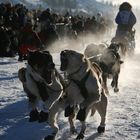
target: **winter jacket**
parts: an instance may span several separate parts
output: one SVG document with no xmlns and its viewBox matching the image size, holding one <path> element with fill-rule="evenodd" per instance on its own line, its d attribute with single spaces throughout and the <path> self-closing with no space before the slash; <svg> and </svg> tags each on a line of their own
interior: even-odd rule
<svg viewBox="0 0 140 140">
<path fill-rule="evenodd" d="M 123 30 L 124 29 L 125 30 L 126 29 L 127 30 L 132 29 L 132 28 L 136 22 L 136 18 L 133 12 L 131 11 L 121 10 L 123 11 L 119 11 L 119 13 L 117 15 L 115 20 L 118 25 L 119 28 Z"/>
</svg>

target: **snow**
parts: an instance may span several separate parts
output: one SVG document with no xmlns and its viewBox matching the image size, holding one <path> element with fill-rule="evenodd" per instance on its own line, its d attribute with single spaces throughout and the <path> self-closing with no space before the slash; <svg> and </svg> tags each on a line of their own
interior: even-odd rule
<svg viewBox="0 0 140 140">
<path fill-rule="evenodd" d="M 101 135 L 98 134 L 96 128 L 98 127 L 100 119 L 98 113 L 93 117 L 88 116 L 87 124 L 86 139 L 89 140 L 97 139 L 100 140 L 104 139 L 105 140 L 133 140 L 140 139 L 140 120 L 139 116 L 140 112 L 140 66 L 139 68 L 140 62 L 140 51 L 138 50 L 133 59 L 126 59 L 123 65 L 121 70 L 119 82 L 120 92 L 118 93 L 114 93 L 109 84 L 110 94 L 108 97 L 109 102 L 108 105 L 107 117 L 106 126 L 106 132 Z M 50 131 L 49 125 L 46 123 L 40 123 L 36 122 L 32 123 L 28 122 L 28 114 L 30 109 L 28 103 L 26 95 L 23 91 L 22 85 L 18 78 L 17 73 L 20 68 L 24 66 L 26 62 L 18 62 L 16 57 L 14 58 L 0 58 L 0 101 L 0 140 L 8 140 L 12 138 L 14 140 L 39 140 L 46 136 Z M 66 117 L 65 119 L 62 111 L 59 118 L 58 122 L 60 129 L 57 139 L 62 140 L 72 140 L 76 136 L 70 136 L 69 131 L 69 126 Z M 55 62 L 59 59 L 59 54 L 53 54 Z M 79 122 L 76 120 L 77 129 L 79 130 Z"/>
<path fill-rule="evenodd" d="M 108 84 L 109 86 L 110 95 L 108 97 L 109 102 L 108 105 L 106 126 L 106 130 L 104 134 L 100 135 L 97 132 L 97 128 L 101 119 L 97 113 L 92 117 L 89 116 L 87 120 L 87 128 L 85 136 L 87 140 L 133 140 L 140 139 L 140 79 L 140 50 L 138 42 L 139 38 L 137 35 L 137 42 L 136 53 L 132 59 L 126 59 L 122 67 L 120 75 L 119 84 L 120 89 L 119 93 L 114 93 L 110 86 L 110 80 Z M 28 100 L 25 93 L 23 92 L 23 88 L 21 82 L 19 81 L 17 73 L 20 68 L 26 66 L 26 61 L 22 62 L 18 62 L 16 57 L 14 58 L 0 58 L 0 140 L 40 140 L 44 137 L 50 133 L 51 129 L 47 123 L 42 123 L 34 122 L 32 123 L 28 122 L 28 115 L 30 108 L 28 104 Z M 62 111 L 58 118 L 58 122 L 60 129 L 59 134 L 58 132 L 57 140 L 72 140 L 77 136 L 71 136 L 69 133 L 69 127 L 68 123 L 67 118 L 65 118 Z M 54 60 L 58 63 L 59 57 L 59 53 L 53 53 Z M 79 123 L 76 119 L 76 124 L 78 131 L 80 127 Z"/>
</svg>

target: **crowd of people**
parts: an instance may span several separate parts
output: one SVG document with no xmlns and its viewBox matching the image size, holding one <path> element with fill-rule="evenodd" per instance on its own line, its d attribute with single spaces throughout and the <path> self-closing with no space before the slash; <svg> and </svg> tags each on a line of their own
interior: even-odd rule
<svg viewBox="0 0 140 140">
<path fill-rule="evenodd" d="M 99 12 L 95 15 L 91 16 L 87 15 L 88 16 L 82 16 L 77 14 L 74 15 L 68 12 L 61 14 L 52 10 L 52 9 L 48 8 L 44 10 L 29 9 L 25 6 L 21 4 L 12 5 L 11 3 L 1 3 L 0 6 L 0 45 L 1 43 L 0 50 L 0 56 L 14 56 L 17 52 L 20 60 L 26 59 L 27 54 L 29 49 L 41 49 L 45 46 L 46 47 L 50 46 L 55 40 L 59 40 L 66 36 L 72 39 L 77 39 L 79 35 L 86 34 L 100 34 L 102 35 L 106 33 L 111 26 L 111 20 L 104 16 Z M 116 17 L 116 22 L 118 25 L 116 32 L 116 37 L 120 36 L 124 33 L 129 30 L 130 31 L 136 22 L 136 17 L 132 11 L 132 7 L 129 3 L 125 2 L 120 6 L 119 12 Z"/>
<path fill-rule="evenodd" d="M 85 16 L 73 15 L 68 12 L 61 14 L 51 10 L 50 8 L 44 9 L 46 10 L 29 9 L 25 6 L 21 4 L 12 5 L 11 3 L 1 3 L 0 6 L 0 33 L 1 31 L 0 40 L 0 45 L 1 43 L 0 51 L 0 56 L 13 56 L 14 54 L 18 52 L 19 56 L 19 60 L 22 60 L 23 58 L 24 53 L 26 58 L 27 50 L 28 48 L 32 49 L 41 48 L 44 46 L 48 46 L 52 44 L 55 40 L 60 39 L 66 36 L 73 39 L 77 39 L 79 35 L 87 33 L 95 34 L 100 33 L 102 34 L 106 32 L 108 24 L 104 17 L 103 17 L 102 13 L 99 13 L 95 16 Z"/>
</svg>

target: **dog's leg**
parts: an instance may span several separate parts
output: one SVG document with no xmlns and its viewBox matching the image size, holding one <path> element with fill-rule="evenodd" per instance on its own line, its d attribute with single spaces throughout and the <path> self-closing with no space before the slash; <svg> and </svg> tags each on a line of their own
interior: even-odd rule
<svg viewBox="0 0 140 140">
<path fill-rule="evenodd" d="M 107 105 L 108 104 L 107 97 L 103 94 L 101 97 L 101 101 L 99 103 L 95 104 L 95 106 L 99 114 L 100 114 L 101 120 L 100 124 L 97 130 L 98 130 L 98 133 L 103 133 L 105 130 L 105 123 L 106 119 Z"/>
<path fill-rule="evenodd" d="M 73 114 L 68 117 L 69 122 L 70 126 L 70 130 L 71 134 L 73 134 L 77 133 L 76 129 L 75 128 L 73 118 L 74 120 L 75 114 L 74 112 Z"/>
<path fill-rule="evenodd" d="M 84 134 L 86 129 L 85 119 L 86 120 L 88 113 L 90 109 L 93 105 L 94 104 L 96 104 L 99 100 L 100 102 L 100 94 L 96 94 L 96 97 L 95 95 L 91 97 L 89 97 L 85 100 L 84 101 L 80 106 L 80 109 L 77 115 L 77 119 L 80 120 L 81 124 L 81 130 L 79 134 L 76 139 L 83 139 L 84 138 Z"/>
<path fill-rule="evenodd" d="M 114 92 L 118 92 L 119 91 L 118 84 L 118 74 L 115 74 L 114 78 L 113 76 L 114 86 Z"/>
<path fill-rule="evenodd" d="M 81 128 L 80 132 L 76 138 L 78 140 L 84 139 L 84 134 L 86 129 L 86 125 L 85 121 L 81 121 Z"/>
<path fill-rule="evenodd" d="M 87 109 L 93 107 L 91 106 L 100 101 L 100 99 L 101 95 L 98 93 L 97 93 L 92 96 L 90 96 L 86 99 L 80 104 L 80 109 L 77 115 L 77 119 L 81 121 L 84 121 L 86 117 L 86 113 Z"/>
<path fill-rule="evenodd" d="M 26 71 L 26 68 L 21 68 L 20 70 L 19 68 L 18 74 L 19 80 L 22 82 L 23 88 L 26 93 L 29 100 L 29 104 L 31 108 L 31 110 L 29 114 L 29 118 L 30 116 L 29 121 L 29 122 L 33 122 L 38 120 L 39 114 L 39 113 L 36 106 L 37 106 L 36 103 L 37 105 L 37 100 L 36 96 L 32 94 L 29 90 L 26 85 L 26 79 L 25 75 Z"/>
<path fill-rule="evenodd" d="M 37 107 L 37 100 L 36 99 L 32 100 L 30 96 L 28 94 L 29 100 L 29 104 L 31 108 L 31 110 L 29 114 L 29 118 L 30 116 L 29 121 L 30 122 L 38 121 L 39 117 L 39 113 Z"/>
<path fill-rule="evenodd" d="M 45 103 L 45 101 L 44 103 L 41 99 L 38 105 L 40 111 L 39 114 L 38 122 L 40 123 L 48 121 L 48 114 L 49 116 L 48 108 Z"/>
<path fill-rule="evenodd" d="M 67 117 L 73 115 L 74 111 L 74 106 L 72 106 L 68 105 L 65 109 L 65 117 Z"/>
<path fill-rule="evenodd" d="M 105 90 L 106 94 L 109 94 L 109 91 L 107 85 L 107 77 L 105 73 L 104 72 L 102 76 L 103 80 L 103 86 Z"/>
<path fill-rule="evenodd" d="M 127 51 L 127 49 L 125 45 L 124 45 L 121 47 L 122 57 L 125 58 Z"/>
<path fill-rule="evenodd" d="M 26 86 L 26 84 L 23 84 L 24 91 L 26 92 L 29 102 L 29 106 L 31 107 L 31 110 L 29 114 L 30 119 L 29 117 L 29 122 L 31 122 L 38 121 L 39 117 L 39 113 L 37 108 L 38 100 L 36 96 L 32 94 L 31 93 Z"/>
<path fill-rule="evenodd" d="M 86 119 L 89 112 L 90 108 L 86 108 L 82 110 L 81 109 L 81 113 L 85 113 L 85 117 L 83 121 L 82 118 L 80 121 L 81 125 L 81 129 L 79 134 L 78 135 L 76 139 L 79 140 L 80 139 L 84 139 L 84 136 L 86 128 Z M 78 115 L 80 113 L 79 111 Z"/>
<path fill-rule="evenodd" d="M 52 129 L 53 129 L 53 133 L 45 137 L 45 140 L 54 140 L 59 129 L 59 128 L 56 122 L 56 116 L 60 108 L 64 108 L 65 103 L 65 99 L 63 98 L 64 99 L 59 100 L 61 99 L 55 101 L 55 102 L 51 107 L 49 110 L 48 122 Z"/>
</svg>

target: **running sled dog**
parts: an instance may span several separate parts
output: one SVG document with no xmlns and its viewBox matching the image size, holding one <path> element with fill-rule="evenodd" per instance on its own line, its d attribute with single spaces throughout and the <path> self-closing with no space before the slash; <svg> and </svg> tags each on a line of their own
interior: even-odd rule
<svg viewBox="0 0 140 140">
<path fill-rule="evenodd" d="M 59 129 L 58 126 L 56 118 L 59 108 L 65 109 L 65 117 L 71 116 L 76 113 L 75 112 L 75 106 L 78 106 L 79 110 L 78 108 L 76 119 L 78 119 L 81 123 L 81 129 L 78 135 L 77 135 L 76 139 L 83 139 L 86 128 L 86 119 L 89 112 L 91 109 L 93 115 L 95 112 L 97 110 L 101 118 L 101 120 L 100 124 L 98 128 L 98 132 L 101 133 L 105 131 L 105 126 L 107 107 L 107 98 L 105 94 L 102 77 L 102 72 L 99 66 L 88 61 L 83 54 L 77 52 L 72 50 L 65 50 L 61 52 L 60 57 L 61 63 L 60 70 L 65 72 L 67 84 L 65 84 L 65 95 L 59 98 L 51 107 L 49 111 L 49 121 L 48 119 L 50 126 L 54 129 L 53 133 L 45 137 L 45 140 L 54 140 Z M 71 127 L 75 128 L 73 122 Z"/>
<path fill-rule="evenodd" d="M 49 109 L 54 102 L 54 101 L 58 99 L 62 96 L 63 92 L 63 88 L 61 83 L 60 82 L 57 70 L 55 69 L 55 65 L 52 58 L 51 54 L 47 51 L 30 51 L 28 57 L 27 66 L 26 68 L 22 68 L 18 71 L 18 75 L 21 82 L 22 82 L 23 88 L 27 95 L 32 109 L 29 116 L 30 116 L 29 120 L 30 122 L 37 121 L 42 122 L 47 121 L 48 117 L 48 112 L 43 111 L 38 109 L 38 104 L 41 100 L 43 102 L 46 107 L 46 109 Z"/>
<path fill-rule="evenodd" d="M 65 83 L 62 77 L 57 71 L 55 68 L 55 63 L 54 65 L 53 59 L 51 55 L 48 51 L 30 51 L 28 57 L 27 66 L 28 67 L 19 69 L 18 74 L 20 81 L 22 82 L 23 88 L 27 95 L 29 100 L 29 104 L 31 105 L 32 112 L 31 110 L 30 115 L 29 121 L 31 122 L 36 121 L 43 122 L 47 121 L 54 126 L 52 119 L 55 119 L 50 117 L 49 118 L 48 120 L 49 112 L 40 111 L 40 113 L 38 107 L 38 102 L 42 101 L 44 103 L 45 107 L 49 111 L 49 110 L 53 104 L 59 100 L 60 102 L 61 98 L 65 95 L 65 89 L 64 91 Z M 73 126 L 73 114 L 71 115 L 69 115 L 69 120 L 71 131 L 74 131 Z M 51 139 L 55 136 L 52 137 L 51 135 L 50 139 Z M 57 111 L 58 113 L 58 110 L 54 110 Z"/>
<path fill-rule="evenodd" d="M 95 62 L 100 66 L 103 72 L 103 79 L 105 86 L 107 94 L 108 93 L 109 93 L 107 85 L 107 80 L 111 75 L 112 79 L 111 85 L 113 88 L 115 93 L 119 91 L 118 80 L 119 82 L 119 77 L 121 69 L 121 65 L 123 62 L 119 53 L 120 44 L 112 43 L 108 46 L 104 46 L 100 45 L 91 44 L 87 46 L 84 52 L 85 56 L 88 57 L 89 60 L 94 63 Z"/>
</svg>

